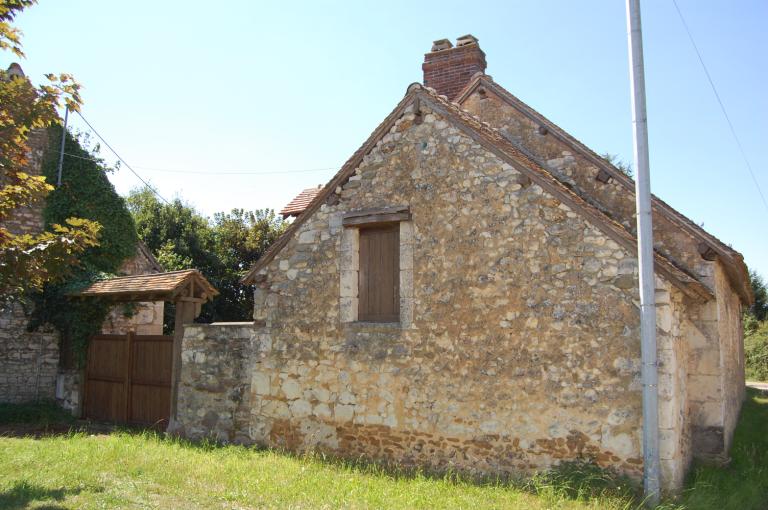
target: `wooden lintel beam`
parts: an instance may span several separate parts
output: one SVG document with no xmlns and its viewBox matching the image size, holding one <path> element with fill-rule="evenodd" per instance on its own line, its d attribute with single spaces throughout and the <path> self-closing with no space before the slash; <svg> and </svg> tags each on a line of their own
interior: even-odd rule
<svg viewBox="0 0 768 510">
<path fill-rule="evenodd" d="M 347 212 L 343 215 L 342 222 L 343 226 L 358 226 L 370 224 L 398 222 L 401 221 L 407 221 L 411 219 L 411 214 L 408 206 L 392 206 L 390 207 L 378 208 Z"/>
</svg>

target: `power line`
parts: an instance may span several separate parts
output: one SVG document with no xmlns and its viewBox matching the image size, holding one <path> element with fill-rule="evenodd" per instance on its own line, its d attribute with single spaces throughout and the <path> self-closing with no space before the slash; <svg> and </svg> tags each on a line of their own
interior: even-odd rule
<svg viewBox="0 0 768 510">
<path fill-rule="evenodd" d="M 768 213 L 768 203 L 757 179 L 741 142 L 738 136 L 713 81 L 711 76 L 685 19 L 678 5 L 676 0 L 672 1 L 693 47 L 723 114 L 726 120 L 730 130 L 757 190 Z"/>
<path fill-rule="evenodd" d="M 119 160 L 150 190 L 158 197 L 167 204 L 171 203 L 167 200 L 145 180 L 122 158 L 120 156 L 111 146 L 85 118 L 78 110 L 77 113 L 80 117 L 93 132 L 110 150 L 115 156 Z"/>
<path fill-rule="evenodd" d="M 173 173 L 190 174 L 219 175 L 269 175 L 293 173 L 299 173 L 314 172 L 334 170 L 338 170 L 338 167 L 319 168 L 298 170 L 274 171 L 219 171 L 215 170 L 211 171 L 202 171 L 188 170 L 170 169 L 146 167 L 135 167 L 150 171 Z"/>
<path fill-rule="evenodd" d="M 294 173 L 301 173 L 333 170 L 337 170 L 339 167 L 332 167 L 308 169 L 296 170 L 272 171 L 249 171 L 245 170 L 241 171 L 206 171 L 184 170 L 135 166 L 135 168 L 140 169 L 159 172 L 177 173 L 184 174 L 217 175 L 274 175 Z M 64 154 L 69 157 L 101 163 L 103 162 L 96 158 L 91 158 L 65 152 Z"/>
</svg>

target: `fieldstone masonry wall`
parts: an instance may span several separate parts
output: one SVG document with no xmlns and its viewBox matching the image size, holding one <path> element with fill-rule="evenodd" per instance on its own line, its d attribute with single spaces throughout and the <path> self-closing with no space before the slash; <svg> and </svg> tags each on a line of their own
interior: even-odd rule
<svg viewBox="0 0 768 510">
<path fill-rule="evenodd" d="M 35 332 L 27 332 L 28 317 L 21 305 L 15 303 L 0 313 L 0 402 L 19 403 L 39 399 L 53 399 L 59 360 L 59 334 L 51 328 L 42 328 Z"/>
<path fill-rule="evenodd" d="M 682 376 L 674 379 L 688 401 L 680 408 L 685 414 L 682 419 L 683 427 L 679 432 L 693 445 L 680 444 L 682 458 L 689 459 L 693 450 L 701 458 L 722 458 L 728 450 L 744 396 L 743 335 L 741 328 L 740 300 L 728 281 L 721 263 L 702 259 L 698 254 L 697 240 L 683 232 L 667 218 L 654 212 L 654 247 L 682 267 L 687 267 L 713 290 L 717 299 L 703 305 L 678 303 L 675 308 L 680 310 L 682 335 L 686 340 L 677 349 L 681 362 L 677 374 L 688 374 L 685 386 Z M 599 170 L 590 160 L 554 134 L 539 130 L 541 126 L 524 113 L 525 105 L 514 107 L 507 101 L 485 87 L 482 93 L 475 91 L 464 100 L 462 107 L 479 116 L 547 165 L 551 172 L 630 230 L 635 230 L 635 210 L 634 197 L 624 186 L 612 179 L 606 182 L 597 178 Z"/>
<path fill-rule="evenodd" d="M 190 324 L 185 326 L 182 355 L 182 367 L 177 420 L 181 426 L 172 432 L 192 438 L 211 437 L 218 441 L 233 442 L 252 442 L 249 432 L 251 425 L 251 373 L 254 345 L 264 338 L 256 323 L 231 323 L 227 324 Z"/>
<path fill-rule="evenodd" d="M 415 125 L 412 113 L 403 116 L 356 170 L 356 175 L 338 190 L 338 204 L 321 206 L 263 271 L 255 296 L 254 317 L 266 326 L 234 338 L 226 327 L 191 328 L 184 337 L 182 400 L 193 408 L 181 420 L 189 435 L 244 439 L 243 412 L 250 410 L 247 440 L 294 449 L 317 448 L 345 456 L 359 456 L 480 473 L 531 472 L 570 459 L 589 459 L 637 477 L 642 472 L 639 337 L 636 258 L 536 184 L 523 185 L 516 171 L 422 104 L 423 123 Z M 412 214 L 410 241 L 412 289 L 412 309 L 397 325 L 355 322 L 353 285 L 344 272 L 354 271 L 354 234 L 340 225 L 344 211 L 409 203 Z M 685 307 L 681 293 L 659 278 L 659 351 L 663 360 L 660 392 L 664 486 L 674 488 L 681 483 L 691 446 L 685 422 L 687 381 L 681 323 Z M 250 387 L 243 377 L 241 369 L 250 375 Z M 235 387 L 237 398 L 225 397 Z"/>
<path fill-rule="evenodd" d="M 0 310 L 0 402 L 24 402 L 41 398 L 50 399 L 54 398 L 59 356 L 59 334 L 49 327 L 32 332 L 27 331 L 29 318 L 24 308 L 18 302 Z M 28 206 L 17 208 L 3 226 L 15 234 L 33 234 L 41 232 L 44 226 L 42 201 Z M 41 175 L 42 163 L 48 143 L 47 130 L 36 130 L 30 133 L 29 140 L 28 167 L 24 170 L 31 175 Z"/>
</svg>

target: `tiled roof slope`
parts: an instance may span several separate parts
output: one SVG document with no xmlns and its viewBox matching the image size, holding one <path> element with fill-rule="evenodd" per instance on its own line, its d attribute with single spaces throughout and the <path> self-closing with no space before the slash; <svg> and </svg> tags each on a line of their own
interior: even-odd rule
<svg viewBox="0 0 768 510">
<path fill-rule="evenodd" d="M 466 101 L 478 87 L 483 86 L 494 92 L 498 97 L 533 121 L 547 128 L 549 132 L 581 154 L 597 167 L 608 172 L 611 178 L 623 186 L 630 194 L 635 195 L 634 181 L 609 162 L 540 113 L 522 101 L 493 80 L 490 76 L 478 72 L 454 100 L 459 106 Z M 655 212 L 662 215 L 679 228 L 694 238 L 712 248 L 724 264 L 730 280 L 743 302 L 751 304 L 753 298 L 749 281 L 748 270 L 740 253 L 721 241 L 662 200 L 652 195 L 652 206 Z M 509 140 L 515 146 L 514 140 Z"/>
<path fill-rule="evenodd" d="M 318 195 L 322 188 L 320 185 L 319 187 L 305 189 L 289 202 L 280 212 L 281 215 L 286 218 L 292 216 L 297 216 L 303 212 L 307 208 L 314 198 Z"/>
<path fill-rule="evenodd" d="M 306 210 L 268 250 L 243 279 L 243 283 L 253 283 L 259 270 L 267 265 L 288 242 L 301 225 L 326 199 L 335 189 L 351 177 L 363 158 L 389 130 L 412 103 L 421 102 L 455 122 L 458 127 L 489 150 L 581 213 L 614 240 L 631 251 L 636 251 L 636 241 L 632 233 L 624 227 L 587 202 L 555 178 L 549 172 L 512 144 L 495 129 L 463 110 L 456 104 L 450 102 L 443 96 L 439 96 L 432 90 L 415 83 L 410 86 L 405 97 L 334 177 L 320 192 Z M 683 269 L 676 266 L 661 254 L 655 253 L 657 270 L 683 290 L 687 295 L 698 300 L 710 299 L 712 295 L 708 288 Z"/>
<path fill-rule="evenodd" d="M 76 295 L 86 297 L 90 296 L 111 297 L 126 296 L 145 297 L 165 297 L 170 298 L 192 281 L 203 291 L 208 299 L 218 294 L 218 292 L 197 269 L 189 269 L 164 273 L 159 273 L 127 276 L 114 278 L 93 283 Z"/>
</svg>

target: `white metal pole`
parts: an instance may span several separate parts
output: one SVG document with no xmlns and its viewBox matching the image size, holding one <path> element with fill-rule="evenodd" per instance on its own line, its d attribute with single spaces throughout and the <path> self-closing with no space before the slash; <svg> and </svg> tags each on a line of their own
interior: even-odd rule
<svg viewBox="0 0 768 510">
<path fill-rule="evenodd" d="M 658 384 L 656 334 L 655 281 L 653 265 L 653 243 L 648 142 L 640 4 L 639 0 L 627 0 L 627 15 L 634 144 L 634 160 L 637 171 L 636 196 L 640 307 L 642 401 L 643 413 L 643 432 L 644 490 L 646 503 L 651 506 L 658 504 L 660 493 L 660 471 L 658 425 Z"/>
</svg>

